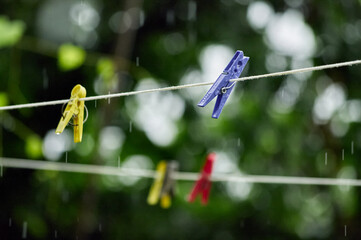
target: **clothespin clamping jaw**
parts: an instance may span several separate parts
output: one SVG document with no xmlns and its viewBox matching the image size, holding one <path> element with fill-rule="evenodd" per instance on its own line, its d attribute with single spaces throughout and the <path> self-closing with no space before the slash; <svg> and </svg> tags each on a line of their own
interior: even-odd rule
<svg viewBox="0 0 361 240">
<path fill-rule="evenodd" d="M 188 200 L 189 202 L 193 202 L 196 198 L 198 194 L 202 194 L 201 203 L 204 205 L 206 205 L 208 201 L 211 187 L 211 182 L 210 178 L 212 173 L 213 165 L 216 155 L 215 153 L 209 153 L 207 157 L 203 168 L 200 177 L 195 184 L 189 196 Z"/>
<path fill-rule="evenodd" d="M 86 109 L 84 102 L 85 101 L 81 101 L 78 99 L 85 98 L 86 96 L 86 90 L 82 85 L 78 84 L 72 89 L 70 101 L 68 103 L 65 109 L 62 113 L 62 116 L 55 132 L 58 134 L 62 133 L 65 128 L 69 122 L 71 118 L 73 118 L 74 134 L 74 143 L 81 142 L 82 139 L 83 125 L 83 124 L 86 120 L 86 118 L 84 122 L 84 108 Z"/>
<path fill-rule="evenodd" d="M 237 50 L 231 61 L 228 64 L 221 75 L 218 78 L 206 94 L 198 104 L 198 106 L 203 107 L 207 105 L 211 100 L 217 96 L 217 100 L 213 111 L 212 118 L 218 119 L 226 102 L 232 91 L 235 84 L 235 82 L 229 81 L 239 77 L 248 61 L 249 57 L 244 56 L 242 51 Z"/>
<path fill-rule="evenodd" d="M 157 166 L 157 175 L 151 188 L 148 196 L 147 201 L 149 205 L 153 205 L 157 204 L 160 198 L 160 204 L 162 208 L 169 208 L 171 204 L 171 199 L 174 195 L 175 191 L 175 182 L 172 176 L 174 172 L 178 170 L 178 164 L 176 161 L 172 161 L 167 164 L 165 161 L 161 161 Z"/>
</svg>

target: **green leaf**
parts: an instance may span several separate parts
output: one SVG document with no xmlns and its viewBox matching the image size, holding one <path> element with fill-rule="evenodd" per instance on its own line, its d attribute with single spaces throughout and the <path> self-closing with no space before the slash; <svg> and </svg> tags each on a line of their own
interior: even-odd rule
<svg viewBox="0 0 361 240">
<path fill-rule="evenodd" d="M 31 135 L 26 139 L 25 150 L 26 153 L 29 157 L 34 158 L 38 158 L 42 156 L 42 143 L 41 139 L 37 136 L 35 135 Z"/>
<path fill-rule="evenodd" d="M 114 64 L 112 60 L 108 58 L 101 58 L 97 63 L 97 70 L 98 74 L 102 76 L 103 80 L 108 83 L 109 82 L 111 81 L 113 77 L 115 72 L 115 68 Z"/>
<path fill-rule="evenodd" d="M 0 92 L 0 106 L 7 106 L 8 104 L 8 97 L 6 93 L 4 92 Z"/>
<path fill-rule="evenodd" d="M 61 70 L 65 71 L 69 71 L 80 67 L 84 63 L 86 55 L 86 51 L 81 48 L 80 47 L 69 44 L 65 44 L 61 45 L 58 51 L 58 65 Z"/>
<path fill-rule="evenodd" d="M 9 21 L 7 17 L 3 16 L 0 16 L 0 48 L 5 47 L 12 46 L 18 42 L 22 36 L 24 32 L 25 28 L 25 26 L 24 22 L 17 20 L 13 21 Z"/>
</svg>

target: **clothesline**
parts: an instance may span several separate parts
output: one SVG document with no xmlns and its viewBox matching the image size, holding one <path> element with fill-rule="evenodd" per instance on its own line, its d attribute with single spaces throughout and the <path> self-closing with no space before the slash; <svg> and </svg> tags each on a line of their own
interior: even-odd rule
<svg viewBox="0 0 361 240">
<path fill-rule="evenodd" d="M 155 170 L 143 169 L 125 168 L 121 167 L 103 166 L 86 164 L 64 163 L 12 158 L 0 158 L 1 175 L 3 175 L 3 167 L 12 168 L 40 170 L 58 171 L 63 172 L 82 173 L 131 177 L 156 178 L 157 174 Z M 317 185 L 340 186 L 361 186 L 361 180 L 357 179 L 331 178 L 298 177 L 290 176 L 278 176 L 256 175 L 226 174 L 215 173 L 211 177 L 211 181 L 216 182 L 230 182 L 257 183 L 270 184 Z M 175 172 L 172 176 L 174 180 L 191 181 L 196 181 L 199 177 L 199 173 L 185 172 Z"/>
<path fill-rule="evenodd" d="M 315 71 L 340 67 L 356 65 L 361 64 L 361 60 L 354 60 L 356 61 L 351 61 L 332 64 L 318 66 L 291 70 L 279 72 L 258 75 L 239 78 L 233 79 L 229 81 L 233 82 L 237 82 L 242 81 L 253 80 L 263 78 L 282 76 L 300 73 Z M 211 85 L 215 82 L 205 82 L 203 83 L 198 83 L 182 85 L 150 89 L 118 93 L 108 94 L 88 97 L 82 98 L 79 100 L 89 101 L 114 98 L 119 97 L 128 96 L 146 93 L 165 91 L 169 91 L 202 86 Z M 31 108 L 43 106 L 56 105 L 67 103 L 71 99 L 66 99 L 62 100 L 58 100 L 42 102 L 13 105 L 0 107 L 0 111 L 3 110 L 11 110 L 25 108 Z"/>
</svg>

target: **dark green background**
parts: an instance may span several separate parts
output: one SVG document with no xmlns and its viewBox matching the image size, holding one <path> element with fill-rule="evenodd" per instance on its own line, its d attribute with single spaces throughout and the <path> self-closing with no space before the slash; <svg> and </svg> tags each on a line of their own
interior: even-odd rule
<svg viewBox="0 0 361 240">
<path fill-rule="evenodd" d="M 289 35 L 289 41 L 295 41 L 293 33 L 282 33 L 282 29 L 271 28 L 272 22 L 265 28 L 254 28 L 247 17 L 253 2 L 248 0 L 196 1 L 82 1 L 93 6 L 99 17 L 99 24 L 89 33 L 98 35 L 94 45 L 84 44 L 73 36 L 82 33 L 80 27 L 70 21 L 70 9 L 81 1 L 0 0 L 0 15 L 11 21 L 22 21 L 25 27 L 21 39 L 0 49 L 0 89 L 3 104 L 17 104 L 69 98 L 71 89 L 77 84 L 82 84 L 87 90 L 87 96 L 134 90 L 144 79 L 151 78 L 162 86 L 178 85 L 183 77 L 190 72 L 202 69 L 201 56 L 211 46 L 221 46 L 232 51 L 243 50 L 250 60 L 242 76 L 262 74 L 277 70 L 267 68 L 267 59 L 277 66 L 280 62 L 285 64 L 281 70 L 320 65 L 359 59 L 361 50 L 361 1 L 277 1 L 267 2 L 277 16 L 292 12 L 297 14 L 312 31 L 315 50 L 305 58 L 272 47 L 266 34 Z M 0 183 L 0 239 L 21 239 L 23 223 L 27 221 L 27 239 L 55 239 L 55 230 L 59 239 L 336 239 L 358 239 L 361 235 L 360 188 L 296 185 L 252 184 L 249 193 L 240 184 L 240 192 L 246 191 L 245 197 L 233 197 L 229 190 L 238 186 L 219 183 L 213 184 L 209 205 L 203 206 L 198 202 L 189 205 L 185 199 L 192 186 L 192 182 L 178 182 L 176 196 L 169 210 L 147 205 L 146 199 L 152 180 L 143 179 L 131 186 L 124 185 L 114 177 L 106 177 L 83 174 L 38 171 L 4 168 Z M 342 118 L 344 105 L 338 107 L 329 119 L 322 124 L 316 123 L 313 109 L 318 96 L 333 83 L 345 92 L 345 101 L 359 101 L 361 92 L 361 66 L 354 66 L 315 72 L 305 77 L 294 104 L 285 112 L 278 111 L 277 92 L 289 83 L 300 83 L 297 77 L 279 77 L 238 83 L 219 120 L 210 119 L 214 101 L 204 109 L 196 107 L 199 100 L 187 96 L 184 89 L 174 92 L 185 104 L 182 116 L 174 121 L 178 133 L 172 143 L 160 146 L 147 136 L 132 114 L 138 107 L 136 97 L 116 98 L 109 101 L 85 102 L 89 110 L 89 118 L 84 127 L 86 138 L 68 153 L 68 162 L 117 166 L 118 155 L 122 161 L 133 155 L 149 156 L 154 166 L 161 160 L 178 160 L 181 171 L 198 172 L 207 153 L 213 151 L 219 154 L 219 167 L 225 158 L 234 159 L 236 168 L 246 174 L 291 176 L 359 178 L 360 172 L 359 156 L 361 147 L 360 115 L 355 121 L 345 122 Z M 45 135 L 58 125 L 61 105 L 1 112 L 0 152 L 3 157 L 37 159 L 46 159 L 41 150 Z M 132 8 L 143 9 L 145 25 L 117 34 L 109 26 L 110 19 L 118 11 L 126 11 Z M 87 53 L 84 65 L 66 72 L 58 62 L 58 47 L 65 43 L 70 43 L 84 49 Z M 100 153 L 100 132 L 107 125 L 121 128 L 125 138 L 122 146 L 107 157 Z M 110 77 L 99 80 L 100 92 L 95 92 L 94 84 L 99 75 L 97 68 L 99 59 L 108 59 L 113 62 L 114 72 L 110 71 Z M 349 127 L 340 136 L 332 130 L 332 121 L 334 126 Z M 42 31 L 40 26 L 47 26 L 55 35 Z M 117 183 L 112 188 L 106 183 L 110 178 Z M 45 12 L 50 16 L 47 21 L 39 17 Z M 203 81 L 215 81 L 219 73 Z M 291 88 L 285 94 L 296 95 Z M 58 161 L 65 162 L 65 152 Z M 202 82 L 200 78 L 194 78 L 194 82 Z M 300 35 L 299 41 L 308 41 Z M 161 93 L 156 96 L 165 96 L 169 93 Z M 343 149 L 346 159 L 341 159 Z M 79 154 L 84 147 L 86 154 Z M 196 8 L 196 16 L 190 13 Z M 355 149 L 351 154 L 352 141 Z M 89 145 L 90 138 L 95 145 Z"/>
</svg>

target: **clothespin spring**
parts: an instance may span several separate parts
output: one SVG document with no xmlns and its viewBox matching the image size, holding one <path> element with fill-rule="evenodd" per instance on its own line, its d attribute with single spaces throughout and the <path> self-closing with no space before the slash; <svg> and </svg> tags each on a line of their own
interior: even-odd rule
<svg viewBox="0 0 361 240">
<path fill-rule="evenodd" d="M 85 104 L 84 103 L 85 113 L 86 111 L 85 118 L 83 121 L 83 124 L 87 121 L 88 117 L 88 110 Z M 63 114 L 67 103 L 64 103 L 61 110 L 61 115 L 64 120 L 65 118 L 64 114 Z M 74 126 L 78 126 L 78 124 L 73 124 L 70 120 L 67 125 Z M 69 102 L 72 102 L 73 101 L 71 98 Z M 74 116 L 75 115 L 71 116 L 74 117 Z"/>
<path fill-rule="evenodd" d="M 225 94 L 226 93 L 228 89 L 232 88 L 235 84 L 237 82 L 233 82 L 230 86 L 227 87 L 223 87 L 221 90 L 222 94 Z"/>
</svg>

